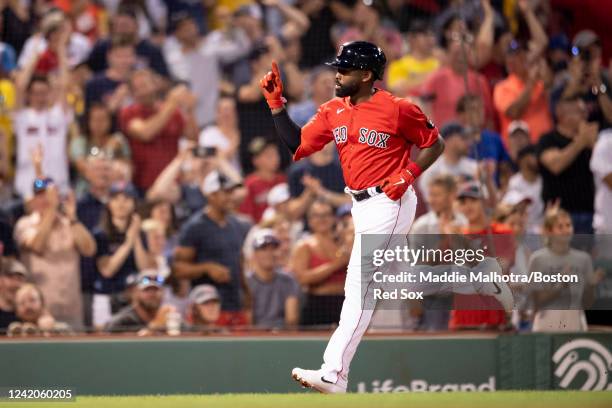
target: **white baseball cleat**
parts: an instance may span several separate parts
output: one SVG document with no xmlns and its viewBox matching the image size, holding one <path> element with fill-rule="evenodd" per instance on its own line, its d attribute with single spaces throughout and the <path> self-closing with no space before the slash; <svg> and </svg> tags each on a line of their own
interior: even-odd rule
<svg viewBox="0 0 612 408">
<path fill-rule="evenodd" d="M 327 394 L 346 393 L 346 386 L 344 386 L 325 380 L 323 374 L 320 370 L 307 370 L 299 368 L 294 368 L 292 371 L 292 378 L 300 383 L 304 388 L 312 388 L 321 393 Z"/>
<path fill-rule="evenodd" d="M 515 306 L 513 294 L 508 284 L 504 282 L 492 282 L 490 288 L 481 294 L 493 296 L 498 302 L 500 302 L 506 312 L 512 312 Z M 496 258 L 491 257 L 487 257 L 475 267 L 476 271 L 487 273 L 493 273 L 499 276 L 503 274 L 501 265 L 499 263 Z"/>
</svg>

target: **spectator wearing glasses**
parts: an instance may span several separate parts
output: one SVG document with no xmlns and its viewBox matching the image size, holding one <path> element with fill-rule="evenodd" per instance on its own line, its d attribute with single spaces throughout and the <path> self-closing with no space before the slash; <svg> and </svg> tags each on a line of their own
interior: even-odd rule
<svg viewBox="0 0 612 408">
<path fill-rule="evenodd" d="M 155 274 L 155 271 L 145 270 L 139 273 L 134 291 L 132 297 L 132 301 L 130 305 L 125 307 L 112 317 L 105 327 L 105 331 L 112 332 L 138 332 L 139 335 L 146 335 L 158 332 L 166 331 L 166 326 L 169 315 L 175 312 L 174 307 L 170 305 L 166 305 L 162 306 L 163 296 L 163 286 L 164 280 Z"/>
<path fill-rule="evenodd" d="M 32 280 L 40 289 L 43 294 L 50 313 L 59 320 L 67 323 L 76 330 L 83 326 L 83 314 L 81 292 L 81 281 L 79 263 L 81 256 L 92 256 L 96 251 L 96 242 L 88 230 L 78 220 L 76 212 L 76 201 L 72 193 L 62 198 L 52 180 L 48 179 L 37 179 L 33 186 L 34 197 L 31 203 L 32 213 L 19 219 L 15 228 L 15 237 L 20 249 L 21 259 L 32 274 Z"/>
<path fill-rule="evenodd" d="M 120 132 L 112 132 L 112 112 L 103 104 L 97 103 L 90 106 L 86 114 L 85 121 L 84 134 L 72 139 L 70 143 L 70 161 L 76 168 L 79 174 L 76 190 L 78 195 L 86 190 L 86 185 L 91 178 L 95 178 L 97 174 L 92 174 L 101 170 L 95 166 L 90 166 L 91 162 L 88 160 L 90 156 L 102 158 L 108 160 L 121 160 L 125 165 L 129 166 L 131 154 L 128 142 L 124 135 Z"/>
</svg>

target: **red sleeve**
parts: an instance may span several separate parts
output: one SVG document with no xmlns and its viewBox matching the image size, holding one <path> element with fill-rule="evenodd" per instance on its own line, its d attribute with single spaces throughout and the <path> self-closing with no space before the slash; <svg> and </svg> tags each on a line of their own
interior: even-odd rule
<svg viewBox="0 0 612 408">
<path fill-rule="evenodd" d="M 437 129 L 434 125 L 421 110 L 418 106 L 406 99 L 401 99 L 399 103 L 399 113 L 397 134 L 419 148 L 426 148 L 431 146 L 437 141 L 439 133 Z"/>
<path fill-rule="evenodd" d="M 132 116 L 131 109 L 128 107 L 124 107 L 120 109 L 118 116 L 118 124 L 121 131 L 124 135 L 129 136 L 128 133 L 127 129 L 129 121 L 131 120 L 133 115 Z"/>
<path fill-rule="evenodd" d="M 323 107 L 320 107 L 315 115 L 310 120 L 307 124 L 302 127 L 301 132 L 301 142 L 293 157 L 295 161 L 299 160 L 312 154 L 317 151 L 321 150 L 326 144 L 333 140 L 332 130 L 325 117 L 325 113 L 323 111 Z"/>
</svg>

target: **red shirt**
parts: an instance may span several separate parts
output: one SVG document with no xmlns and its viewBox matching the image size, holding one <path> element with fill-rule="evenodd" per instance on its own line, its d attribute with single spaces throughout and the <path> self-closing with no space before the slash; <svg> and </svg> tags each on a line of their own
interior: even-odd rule
<svg viewBox="0 0 612 408">
<path fill-rule="evenodd" d="M 495 328 L 505 323 L 506 319 L 506 314 L 499 302 L 490 296 L 454 294 L 454 307 L 451 313 L 449 324 L 449 329 L 485 328 Z M 489 230 L 472 230 L 466 229 L 465 233 L 473 240 L 478 239 L 475 235 L 484 235 L 491 234 L 491 239 L 490 243 L 487 239 L 481 239 L 480 248 L 488 247 L 485 252 L 487 256 L 495 256 L 503 259 L 510 265 L 514 262 L 515 248 L 512 232 L 508 227 L 503 224 L 492 223 Z M 468 310 L 472 306 L 477 310 Z"/>
<path fill-rule="evenodd" d="M 246 177 L 244 184 L 248 192 L 247 196 L 240 206 L 239 211 L 244 214 L 249 215 L 255 223 L 258 223 L 267 207 L 267 197 L 269 190 L 278 184 L 286 182 L 286 176 L 283 174 L 277 174 L 270 180 L 265 180 L 255 173 L 253 173 Z"/>
<path fill-rule="evenodd" d="M 465 76 L 457 73 L 449 67 L 443 66 L 429 76 L 418 93 L 420 96 L 432 99 L 431 106 L 431 112 L 434 122 L 440 126 L 442 126 L 450 121 L 457 121 L 457 115 L 456 110 L 457 102 L 467 93 L 466 89 Z M 485 117 L 490 123 L 494 123 L 495 119 L 490 87 L 488 82 L 484 76 L 470 69 L 467 74 L 467 78 L 469 93 L 475 94 L 480 96 L 483 102 L 485 111 Z"/>
<path fill-rule="evenodd" d="M 350 189 L 359 190 L 378 185 L 385 178 L 408 166 L 411 147 L 415 145 L 420 148 L 425 148 L 434 144 L 438 138 L 438 131 L 417 106 L 408 100 L 394 96 L 387 91 L 379 90 L 367 101 L 354 105 L 350 103 L 350 98 L 335 98 L 321 105 L 314 117 L 301 130 L 301 143 L 294 156 L 296 161 L 322 149 L 329 141 L 335 141 L 339 154 L 345 182 Z"/>
<path fill-rule="evenodd" d="M 137 118 L 146 119 L 153 115 L 157 112 L 157 108 L 145 106 L 136 103 L 121 109 L 119 116 L 119 125 L 123 133 L 128 136 L 132 156 L 133 170 L 133 183 L 138 187 L 142 189 L 148 189 L 154 182 L 157 177 L 166 166 L 176 155 L 178 151 L 178 143 L 179 139 L 182 135 L 185 125 L 184 117 L 179 110 L 176 110 L 162 129 L 152 140 L 146 142 L 139 140 L 132 136 L 128 130 L 128 126 L 130 121 Z"/>
</svg>

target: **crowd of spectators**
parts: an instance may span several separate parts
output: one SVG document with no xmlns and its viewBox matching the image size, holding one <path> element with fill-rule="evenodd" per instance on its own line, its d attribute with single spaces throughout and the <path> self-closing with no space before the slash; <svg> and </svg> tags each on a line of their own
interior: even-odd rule
<svg viewBox="0 0 612 408">
<path fill-rule="evenodd" d="M 269 330 L 330 327 L 339 320 L 346 269 L 354 240 L 350 201 L 333 144 L 295 164 L 276 136 L 268 108 L 259 89 L 259 81 L 275 59 L 279 64 L 290 116 L 302 127 L 334 93 L 335 73 L 324 65 L 344 42 L 363 38 L 383 48 L 388 61 L 384 78 L 375 85 L 418 103 L 440 130 L 447 149 L 415 186 L 421 199 L 411 234 L 462 234 L 503 238 L 490 255 L 500 258 L 505 271 L 541 270 L 552 273 L 580 270 L 586 278 L 580 287 L 513 288 L 521 302 L 511 319 L 500 310 L 464 310 L 476 300 L 467 295 L 407 304 L 408 316 L 396 329 L 437 330 L 484 329 L 586 330 L 585 310 L 594 302 L 612 307 L 612 274 L 609 263 L 593 264 L 594 257 L 610 256 L 612 227 L 612 105 L 606 33 L 575 25 L 566 11 L 580 6 L 581 1 L 533 0 L 90 0 L 4 0 L 0 4 L 0 330 L 11 335 L 126 331 L 140 334 L 221 331 L 248 327 Z M 587 312 L 588 324 L 612 324 L 609 314 Z M 567 238 L 574 234 L 594 234 L 599 238 L 578 245 Z M 545 237 L 545 246 L 535 251 L 528 237 Z M 428 307 L 431 302 L 458 306 L 451 312 Z M 564 292 L 573 293 L 573 310 L 562 302 Z"/>
</svg>

